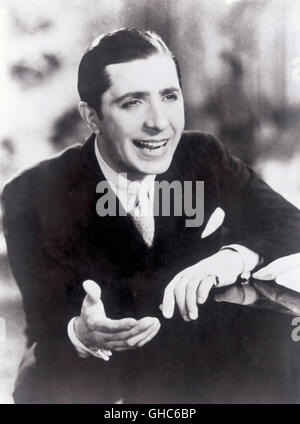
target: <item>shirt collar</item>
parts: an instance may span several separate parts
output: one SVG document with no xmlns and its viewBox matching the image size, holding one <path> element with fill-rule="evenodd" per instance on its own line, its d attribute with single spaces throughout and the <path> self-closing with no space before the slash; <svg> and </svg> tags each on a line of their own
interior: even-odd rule
<svg viewBox="0 0 300 424">
<path fill-rule="evenodd" d="M 142 184 L 148 195 L 149 199 L 153 202 L 154 190 L 154 182 L 156 175 L 146 175 L 144 179 L 140 181 L 132 181 L 127 179 L 126 174 L 119 173 L 112 169 L 104 160 L 102 156 L 98 147 L 97 141 L 97 137 L 96 135 L 94 145 L 95 155 L 100 168 L 105 178 L 108 182 L 115 193 L 127 211 L 131 208 L 132 204 L 135 200 L 138 192 Z M 125 201 L 123 201 L 127 195 L 127 208 Z"/>
</svg>

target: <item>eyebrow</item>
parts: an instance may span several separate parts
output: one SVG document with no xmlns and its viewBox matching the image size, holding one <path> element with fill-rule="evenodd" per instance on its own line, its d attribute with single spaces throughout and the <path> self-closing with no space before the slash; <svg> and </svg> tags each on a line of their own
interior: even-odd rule
<svg viewBox="0 0 300 424">
<path fill-rule="evenodd" d="M 126 99 L 127 98 L 134 98 L 143 99 L 148 96 L 149 96 L 150 93 L 146 91 L 137 91 L 133 92 L 128 92 L 112 101 L 114 102 L 112 103 L 119 103 Z M 162 95 L 165 95 L 170 94 L 175 92 L 178 93 L 180 92 L 180 89 L 176 87 L 170 87 L 164 89 L 159 92 L 161 96 Z"/>
</svg>

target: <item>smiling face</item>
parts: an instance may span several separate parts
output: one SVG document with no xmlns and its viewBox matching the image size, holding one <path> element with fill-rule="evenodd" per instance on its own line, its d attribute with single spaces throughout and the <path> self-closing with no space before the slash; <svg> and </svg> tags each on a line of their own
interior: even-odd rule
<svg viewBox="0 0 300 424">
<path fill-rule="evenodd" d="M 145 59 L 138 59 L 130 62 L 108 65 L 106 69 L 112 86 L 102 95 L 101 108 L 102 119 L 96 121 L 100 131 L 98 142 L 100 152 L 108 165 L 118 172 L 127 173 L 128 179 L 140 179 L 149 174 L 159 174 L 165 172 L 169 167 L 184 127 L 184 105 L 175 65 L 172 57 L 166 54 L 155 54 Z"/>
</svg>

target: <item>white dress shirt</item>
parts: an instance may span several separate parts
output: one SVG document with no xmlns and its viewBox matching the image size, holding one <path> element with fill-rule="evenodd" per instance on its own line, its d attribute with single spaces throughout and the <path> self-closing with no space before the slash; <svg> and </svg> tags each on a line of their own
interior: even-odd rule
<svg viewBox="0 0 300 424">
<path fill-rule="evenodd" d="M 130 213 L 134 208 L 139 190 L 147 194 L 143 196 L 144 202 L 148 202 L 148 204 L 143 204 L 142 209 L 145 214 L 147 210 L 148 214 L 153 216 L 154 192 L 154 185 L 155 175 L 146 175 L 141 181 L 131 181 L 127 179 L 125 173 L 118 173 L 106 164 L 100 152 L 95 138 L 94 150 L 95 148 L 95 154 L 100 168 L 105 178 L 122 205 L 126 213 Z"/>
</svg>

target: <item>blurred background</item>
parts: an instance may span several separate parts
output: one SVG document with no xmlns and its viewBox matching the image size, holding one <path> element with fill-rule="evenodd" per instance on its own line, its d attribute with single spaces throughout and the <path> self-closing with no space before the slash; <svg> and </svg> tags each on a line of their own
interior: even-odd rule
<svg viewBox="0 0 300 424">
<path fill-rule="evenodd" d="M 273 187 L 300 208 L 300 0 L 35 0 L 0 0 L 0 187 L 17 172 L 75 143 L 83 143 L 89 133 L 81 122 L 77 109 L 78 97 L 76 86 L 78 64 L 83 53 L 97 34 L 126 26 L 140 27 L 158 32 L 175 53 L 181 64 L 186 111 L 186 128 L 211 132 L 219 137 L 233 153 L 250 165 Z M 10 274 L 2 232 L 0 226 L 0 403 L 13 403 L 11 394 L 19 361 L 25 345 L 24 328 L 24 316 L 19 292 Z"/>
</svg>

